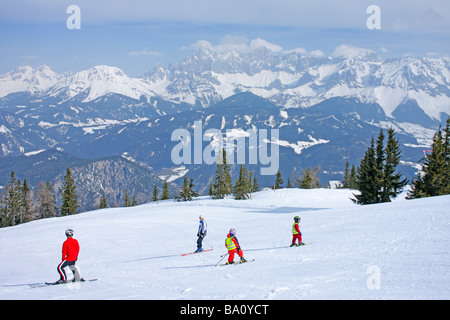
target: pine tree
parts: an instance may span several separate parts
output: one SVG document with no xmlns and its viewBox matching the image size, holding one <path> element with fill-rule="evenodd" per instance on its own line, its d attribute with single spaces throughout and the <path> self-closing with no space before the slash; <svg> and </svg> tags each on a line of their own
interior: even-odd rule
<svg viewBox="0 0 450 320">
<path fill-rule="evenodd" d="M 154 186 L 153 193 L 151 199 L 152 202 L 157 202 L 158 200 L 158 193 L 159 193 L 156 183 Z"/>
<path fill-rule="evenodd" d="M 18 223 L 23 223 L 31 221 L 33 219 L 32 212 L 32 200 L 31 191 L 29 187 L 26 179 L 24 179 L 24 183 L 23 184 L 20 188 L 20 202 L 19 215 L 19 219 Z"/>
<path fill-rule="evenodd" d="M 166 181 L 164 181 L 163 186 L 163 191 L 162 193 L 161 200 L 165 200 L 170 199 L 169 190 L 168 182 Z"/>
<path fill-rule="evenodd" d="M 287 184 L 286 188 L 292 188 L 292 184 L 290 180 L 290 177 L 288 177 Z"/>
<path fill-rule="evenodd" d="M 177 201 L 191 201 L 193 197 L 197 197 L 199 195 L 198 194 L 194 189 L 193 179 L 189 179 L 188 177 L 184 176 L 183 180 L 183 184 L 177 197 L 176 198 Z"/>
<path fill-rule="evenodd" d="M 356 172 L 355 164 L 354 166 L 353 164 L 350 172 L 349 187 L 351 189 L 357 189 Z"/>
<path fill-rule="evenodd" d="M 222 149 L 222 152 L 220 152 L 217 160 L 216 161 L 217 167 L 213 182 L 212 189 L 212 199 L 222 199 L 226 196 L 232 193 L 231 175 L 229 165 L 228 167 L 226 153 L 225 149 Z"/>
<path fill-rule="evenodd" d="M 392 128 L 388 130 L 388 139 L 386 147 L 384 147 L 384 133 L 381 129 L 375 146 L 374 140 L 372 137 L 371 145 L 367 150 L 356 172 L 356 189 L 360 191 L 360 195 L 355 195 L 356 199 L 351 199 L 356 203 L 361 205 L 378 203 L 391 201 L 391 198 L 395 198 L 406 184 L 407 180 L 402 178 L 401 174 L 395 172 L 400 160 L 400 150 L 398 141 L 395 137 L 395 132 Z"/>
<path fill-rule="evenodd" d="M 400 162 L 400 155 L 401 153 L 399 143 L 395 136 L 395 130 L 389 127 L 388 132 L 388 138 L 386 148 L 385 150 L 386 154 L 384 168 L 383 166 L 384 171 L 383 175 L 384 179 L 382 185 L 381 198 L 381 202 L 390 202 L 392 198 L 396 198 L 408 182 L 406 178 L 402 179 L 401 174 L 395 172 L 397 167 Z"/>
<path fill-rule="evenodd" d="M 350 176 L 349 165 L 348 160 L 345 165 L 344 176 L 344 178 L 342 182 L 342 188 L 350 188 Z"/>
<path fill-rule="evenodd" d="M 8 216 L 7 215 L 7 193 L 5 189 L 0 195 L 0 227 L 6 227 L 10 225 Z"/>
<path fill-rule="evenodd" d="M 367 150 L 357 170 L 356 177 L 358 188 L 360 194 L 355 196 L 356 200 L 352 199 L 355 203 L 364 205 L 367 204 L 378 203 L 378 192 L 376 180 L 377 176 L 376 169 L 377 171 L 376 160 L 376 154 L 374 142 L 374 139 L 372 138 L 370 147 Z"/>
<path fill-rule="evenodd" d="M 409 199 L 450 194 L 449 156 L 449 125 L 450 121 L 448 119 L 446 129 L 443 130 L 439 129 L 437 133 L 434 135 L 431 154 L 426 155 L 422 161 L 422 167 L 421 171 L 417 177 L 412 180 L 412 188 L 407 198 Z"/>
<path fill-rule="evenodd" d="M 314 170 L 309 167 L 302 172 L 302 176 L 298 178 L 295 179 L 296 183 L 299 183 L 299 187 L 302 189 L 308 189 L 317 188 L 320 186 L 318 174 L 320 170 L 320 166 L 317 166 Z"/>
<path fill-rule="evenodd" d="M 191 199 L 195 197 L 198 197 L 198 192 L 194 190 L 193 178 L 191 178 L 189 182 L 189 190 Z"/>
<path fill-rule="evenodd" d="M 102 194 L 102 196 L 100 200 L 99 208 L 101 209 L 108 208 L 108 205 L 105 193 L 104 191 Z"/>
<path fill-rule="evenodd" d="M 235 200 L 242 200 L 250 198 L 251 194 L 251 180 L 249 174 L 244 165 L 241 165 L 240 168 L 239 176 L 236 180 L 236 183 L 234 189 L 234 194 Z"/>
<path fill-rule="evenodd" d="M 261 189 L 260 188 L 257 176 L 256 175 L 253 177 L 252 188 L 251 190 L 253 194 L 253 192 L 257 192 Z"/>
<path fill-rule="evenodd" d="M 137 206 L 137 200 L 135 196 L 136 195 L 133 195 L 132 200 L 131 206 L 133 206 L 131 207 Z"/>
<path fill-rule="evenodd" d="M 311 189 L 312 187 L 312 176 L 311 169 L 308 167 L 302 174 L 302 178 L 300 184 L 300 188 L 303 189 Z"/>
<path fill-rule="evenodd" d="M 8 185 L 4 188 L 4 195 L 2 199 L 2 226 L 13 226 L 19 223 L 19 218 L 21 202 L 20 191 L 21 188 L 20 181 L 16 179 L 14 171 L 12 171 Z"/>
<path fill-rule="evenodd" d="M 212 185 L 211 180 L 209 186 L 208 191 L 208 195 L 212 198 L 214 194 L 213 183 Z"/>
<path fill-rule="evenodd" d="M 280 189 L 282 188 L 283 180 L 281 176 L 281 174 L 280 170 L 278 170 L 276 176 L 275 183 L 273 187 L 273 189 Z"/>
<path fill-rule="evenodd" d="M 386 159 L 384 145 L 384 134 L 381 128 L 376 143 L 376 162 L 375 179 L 373 182 L 376 186 L 377 193 L 376 196 L 376 203 L 382 202 L 382 195 L 383 187 L 385 179 L 384 174 L 384 164 Z"/>
<path fill-rule="evenodd" d="M 128 190 L 126 188 L 125 192 L 124 201 L 124 207 L 130 207 L 131 205 L 131 200 L 128 194 Z"/>
<path fill-rule="evenodd" d="M 446 124 L 446 128 L 444 130 L 445 139 L 444 140 L 444 146 L 445 162 L 444 177 L 444 181 L 442 190 L 442 194 L 450 194 L 450 116 L 447 120 Z"/>
<path fill-rule="evenodd" d="M 58 215 L 58 210 L 56 201 L 56 197 L 52 187 L 49 182 L 45 183 L 44 182 L 40 182 L 37 188 L 36 195 L 37 206 L 36 207 L 36 215 L 38 219 L 41 219 L 50 217 L 54 217 Z"/>
<path fill-rule="evenodd" d="M 19 223 L 19 214 L 21 202 L 20 199 L 20 180 L 16 180 L 14 170 L 11 175 L 9 184 L 7 188 L 8 192 L 8 200 L 7 205 L 10 225 L 13 226 Z"/>
<path fill-rule="evenodd" d="M 67 168 L 66 175 L 63 182 L 62 197 L 62 205 L 60 211 L 61 215 L 65 216 L 75 214 L 77 214 L 79 205 L 78 202 L 78 197 L 76 193 L 76 189 L 75 182 L 72 176 L 72 172 L 70 168 Z"/>
</svg>

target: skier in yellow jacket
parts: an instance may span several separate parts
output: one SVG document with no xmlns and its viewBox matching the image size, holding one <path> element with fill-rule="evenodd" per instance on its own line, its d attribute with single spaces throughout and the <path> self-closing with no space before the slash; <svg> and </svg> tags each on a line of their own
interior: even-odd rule
<svg viewBox="0 0 450 320">
<path fill-rule="evenodd" d="M 294 223 L 292 226 L 292 232 L 293 236 L 292 243 L 290 246 L 290 247 L 297 246 L 305 245 L 306 244 L 302 242 L 302 234 L 300 231 L 299 227 L 299 223 L 301 219 L 299 216 L 295 216 L 297 217 L 294 217 Z M 298 244 L 297 245 L 296 240 L 298 240 Z"/>
</svg>

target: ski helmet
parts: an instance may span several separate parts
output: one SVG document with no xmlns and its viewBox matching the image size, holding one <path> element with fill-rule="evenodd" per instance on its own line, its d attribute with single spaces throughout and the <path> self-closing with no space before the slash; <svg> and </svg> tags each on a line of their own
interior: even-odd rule
<svg viewBox="0 0 450 320">
<path fill-rule="evenodd" d="M 302 219 L 298 216 L 295 216 L 294 219 L 295 222 L 298 222 Z"/>
<path fill-rule="evenodd" d="M 74 232 L 73 229 L 68 229 L 65 231 L 65 235 L 68 237 L 72 237 Z"/>
<path fill-rule="evenodd" d="M 235 236 L 236 234 L 236 230 L 234 229 L 230 229 L 229 233 L 230 235 Z"/>
</svg>

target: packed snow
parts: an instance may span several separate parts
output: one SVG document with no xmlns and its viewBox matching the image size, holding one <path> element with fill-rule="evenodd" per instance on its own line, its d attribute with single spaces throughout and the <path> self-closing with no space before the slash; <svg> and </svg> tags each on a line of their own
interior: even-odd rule
<svg viewBox="0 0 450 320">
<path fill-rule="evenodd" d="M 239 201 L 232 199 L 212 200 L 208 197 L 201 197 L 191 202 L 162 201 L 129 208 L 112 208 L 88 212 L 72 216 L 39 220 L 17 226 L 0 229 L 0 299 L 131 299 L 196 300 L 347 299 L 450 299 L 450 293 L 450 196 L 445 196 L 406 201 L 403 195 L 391 203 L 362 206 L 355 205 L 350 200 L 354 191 L 343 189 L 282 189 L 277 191 L 267 190 L 254 193 L 251 200 Z M 61 249 L 66 228 L 73 228 L 81 247 L 77 264 L 82 277 L 99 281 L 32 288 L 36 284 L 59 279 L 56 268 L 61 258 Z M 256 259 L 253 263 L 214 267 L 226 252 L 224 242 L 230 227 L 235 229 L 246 259 Z M 208 225 L 208 233 L 202 246 L 213 251 L 185 256 L 180 255 L 196 250 L 198 215 L 203 215 Z M 295 215 L 301 216 L 300 228 L 305 246 L 289 248 L 292 238 L 291 229 Z"/>
</svg>

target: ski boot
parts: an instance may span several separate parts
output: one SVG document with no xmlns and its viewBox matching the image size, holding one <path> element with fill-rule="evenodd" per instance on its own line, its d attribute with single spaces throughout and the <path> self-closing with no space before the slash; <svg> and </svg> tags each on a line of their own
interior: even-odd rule
<svg viewBox="0 0 450 320">
<path fill-rule="evenodd" d="M 53 284 L 57 285 L 58 284 L 62 284 L 67 283 L 67 281 L 60 279 L 53 283 Z"/>
<path fill-rule="evenodd" d="M 249 262 L 243 257 L 241 257 L 240 259 L 240 263 L 242 263 Z"/>
</svg>

